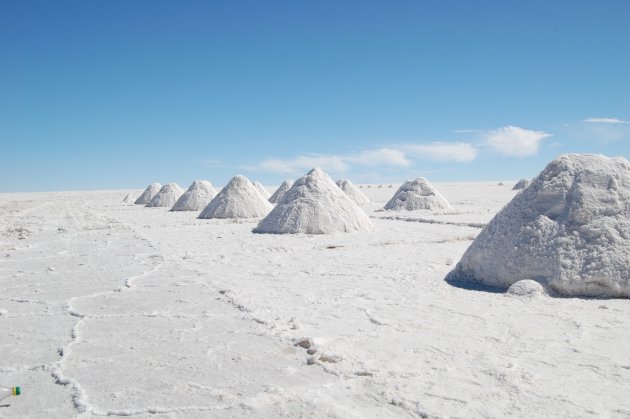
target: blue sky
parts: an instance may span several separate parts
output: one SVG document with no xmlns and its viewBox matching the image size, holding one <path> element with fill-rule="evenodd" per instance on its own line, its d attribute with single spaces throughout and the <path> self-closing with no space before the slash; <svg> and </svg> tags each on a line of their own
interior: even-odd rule
<svg viewBox="0 0 630 419">
<path fill-rule="evenodd" d="M 143 187 L 154 181 L 175 181 L 186 187 L 194 179 L 207 179 L 220 186 L 238 172 L 271 185 L 300 175 L 316 164 L 335 177 L 347 177 L 358 182 L 393 182 L 424 175 L 433 180 L 504 180 L 535 176 L 556 155 L 571 152 L 593 152 L 630 157 L 630 1 L 624 1 L 282 1 L 4 1 L 0 4 L 0 192 Z"/>
</svg>

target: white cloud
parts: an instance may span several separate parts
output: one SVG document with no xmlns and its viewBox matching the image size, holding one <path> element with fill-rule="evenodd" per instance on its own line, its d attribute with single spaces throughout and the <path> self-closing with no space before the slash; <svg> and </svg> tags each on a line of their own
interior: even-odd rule
<svg viewBox="0 0 630 419">
<path fill-rule="evenodd" d="M 590 117 L 592 118 L 587 118 L 583 120 L 583 122 L 592 123 L 616 124 L 626 124 L 629 122 L 614 118 L 594 118 Z"/>
<path fill-rule="evenodd" d="M 496 130 L 488 132 L 485 137 L 485 144 L 496 151 L 507 156 L 524 157 L 536 154 L 538 151 L 540 141 L 552 135 L 542 131 L 535 131 L 513 126 L 507 126 Z"/>
<path fill-rule="evenodd" d="M 357 153 L 345 155 L 334 155 L 314 154 L 300 155 L 290 159 L 278 159 L 274 158 L 266 159 L 253 166 L 247 167 L 248 170 L 254 171 L 258 170 L 275 173 L 288 174 L 296 174 L 301 173 L 314 167 L 318 167 L 325 171 L 336 173 L 344 173 L 350 170 L 351 166 L 375 167 L 382 166 L 407 167 L 412 163 L 406 157 L 404 152 L 400 150 L 391 148 L 381 148 L 381 149 L 361 151 Z"/>
<path fill-rule="evenodd" d="M 463 162 L 469 162 L 475 160 L 477 156 L 477 150 L 472 144 L 459 142 L 452 143 L 440 142 L 431 142 L 433 143 L 421 144 L 409 144 L 404 147 L 410 153 L 420 158 L 425 158 L 436 161 L 444 162 L 448 161 Z"/>
<path fill-rule="evenodd" d="M 355 163 L 364 166 L 376 166 L 380 165 L 399 166 L 409 166 L 411 163 L 406 157 L 404 152 L 400 150 L 391 148 L 382 148 L 375 150 L 365 150 L 355 155 L 347 156 L 346 160 L 352 163 Z"/>
<path fill-rule="evenodd" d="M 349 167 L 343 157 L 334 155 L 314 155 L 301 155 L 291 159 L 266 159 L 262 161 L 255 166 L 248 169 L 253 170 L 260 170 L 274 173 L 289 174 L 298 173 L 314 167 L 318 167 L 325 171 L 338 172 L 346 172 Z"/>
</svg>

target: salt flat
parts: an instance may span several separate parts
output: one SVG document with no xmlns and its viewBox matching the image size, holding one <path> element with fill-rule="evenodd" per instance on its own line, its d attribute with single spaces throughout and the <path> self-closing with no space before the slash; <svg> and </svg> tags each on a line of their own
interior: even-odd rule
<svg viewBox="0 0 630 419">
<path fill-rule="evenodd" d="M 630 301 L 621 299 L 521 298 L 451 286 L 443 280 L 486 222 L 516 194 L 511 184 L 483 183 L 434 183 L 455 209 L 447 213 L 379 211 L 400 185 L 360 188 L 373 201 L 367 208 L 376 232 L 327 235 L 275 235 L 251 233 L 257 221 L 200 220 L 197 212 L 170 212 L 166 209 L 121 204 L 128 191 L 0 194 L 0 385 L 21 385 L 24 393 L 0 409 L 0 417 L 56 418 L 110 416 L 197 418 L 214 417 L 630 417 Z M 294 342 L 309 337 L 314 344 L 313 356 Z"/>
</svg>

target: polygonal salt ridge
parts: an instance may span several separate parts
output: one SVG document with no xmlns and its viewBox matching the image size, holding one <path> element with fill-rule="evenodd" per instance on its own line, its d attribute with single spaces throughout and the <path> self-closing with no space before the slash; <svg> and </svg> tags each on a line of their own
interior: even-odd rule
<svg viewBox="0 0 630 419">
<path fill-rule="evenodd" d="M 519 280 L 531 278 L 564 296 L 630 297 L 630 182 L 630 163 L 622 158 L 611 158 L 600 155 L 573 154 L 561 156 L 547 165 L 525 190 L 516 195 L 490 222 L 480 233 L 448 277 L 454 280 L 466 280 L 506 288 Z"/>
<path fill-rule="evenodd" d="M 175 183 L 170 183 L 163 186 L 155 196 L 151 200 L 146 206 L 149 207 L 172 207 L 174 204 L 183 193 L 183 190 Z"/>
<path fill-rule="evenodd" d="M 160 183 L 154 183 L 147 186 L 147 187 L 134 203 L 138 205 L 145 205 L 149 203 L 154 196 L 158 193 L 162 186 Z"/>
<path fill-rule="evenodd" d="M 259 223 L 254 232 L 279 234 L 294 233 L 321 234 L 339 232 L 372 231 L 374 227 L 363 210 L 354 203 L 332 180 L 329 176 L 319 169 L 315 168 L 296 181 L 269 215 Z"/>
<path fill-rule="evenodd" d="M 285 180 L 278 188 L 274 193 L 269 199 L 270 204 L 271 203 L 278 203 L 280 202 L 282 198 L 291 187 L 293 185 L 293 181 L 291 180 Z"/>
<path fill-rule="evenodd" d="M 337 186 L 349 196 L 353 201 L 359 205 L 365 205 L 371 202 L 351 181 L 346 179 L 336 181 Z"/>
<path fill-rule="evenodd" d="M 445 197 L 441 195 L 437 189 L 425 178 L 422 177 L 417 179 L 407 181 L 401 186 L 383 209 L 390 210 L 448 210 L 452 208 Z"/>
<path fill-rule="evenodd" d="M 203 209 L 212 199 L 217 193 L 217 192 L 210 182 L 206 180 L 195 180 L 190 186 L 186 192 L 176 201 L 171 210 L 172 211 L 198 211 Z"/>
<path fill-rule="evenodd" d="M 268 214 L 272 206 L 261 194 L 250 180 L 240 174 L 231 179 L 225 187 L 212 199 L 198 217 L 203 219 L 210 218 L 256 218 L 264 216 Z"/>
</svg>

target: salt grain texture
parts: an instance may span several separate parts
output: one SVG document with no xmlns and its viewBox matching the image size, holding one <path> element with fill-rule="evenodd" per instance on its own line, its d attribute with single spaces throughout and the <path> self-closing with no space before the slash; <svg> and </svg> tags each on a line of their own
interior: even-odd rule
<svg viewBox="0 0 630 419">
<path fill-rule="evenodd" d="M 291 187 L 293 185 L 293 181 L 291 180 L 285 180 L 278 188 L 274 193 L 269 199 L 270 204 L 271 203 L 276 203 L 280 202 L 282 198 L 285 194 Z"/>
<path fill-rule="evenodd" d="M 172 207 L 179 198 L 183 193 L 183 190 L 175 183 L 170 183 L 163 186 L 155 196 L 151 200 L 146 206 L 149 207 Z"/>
<path fill-rule="evenodd" d="M 149 203 L 154 196 L 158 193 L 162 186 L 160 183 L 153 183 L 148 186 L 140 196 L 134 203 L 138 205 L 145 205 Z"/>
<path fill-rule="evenodd" d="M 322 234 L 340 232 L 373 231 L 374 227 L 365 212 L 346 195 L 333 181 L 329 176 L 319 169 L 313 169 L 304 176 L 296 181 L 291 188 L 268 216 L 259 223 L 254 232 L 280 234 L 293 233 Z"/>
<path fill-rule="evenodd" d="M 450 205 L 444 196 L 442 196 L 436 188 L 425 178 L 422 177 L 414 180 L 406 181 L 397 191 L 390 201 L 385 205 L 384 209 L 389 210 L 435 210 L 439 211 L 452 209 Z"/>
<path fill-rule="evenodd" d="M 521 190 L 526 188 L 530 184 L 530 180 L 528 179 L 523 178 L 516 183 L 512 189 L 515 190 Z"/>
<path fill-rule="evenodd" d="M 238 175 L 231 179 L 229 183 L 221 190 L 205 208 L 198 217 L 202 219 L 219 218 L 256 218 L 266 216 L 273 207 L 261 194 L 251 181 L 244 176 Z"/>
<path fill-rule="evenodd" d="M 533 279 L 564 296 L 630 297 L 630 163 L 622 157 L 611 158 L 600 155 L 574 154 L 561 156 L 552 162 L 534 179 L 529 187 L 520 193 L 498 213 L 476 238 L 455 268 L 448 276 L 449 280 L 466 280 L 505 288 L 522 279 Z"/>
<path fill-rule="evenodd" d="M 360 191 L 350 180 L 343 179 L 336 182 L 337 186 L 349 196 L 356 204 L 361 205 L 365 205 L 371 202 L 367 196 Z"/>
<path fill-rule="evenodd" d="M 176 201 L 171 210 L 172 211 L 199 211 L 206 207 L 209 202 L 216 196 L 217 192 L 210 182 L 206 180 L 195 180 L 190 186 L 184 194 Z"/>
</svg>

